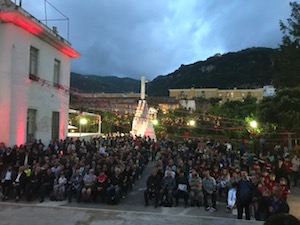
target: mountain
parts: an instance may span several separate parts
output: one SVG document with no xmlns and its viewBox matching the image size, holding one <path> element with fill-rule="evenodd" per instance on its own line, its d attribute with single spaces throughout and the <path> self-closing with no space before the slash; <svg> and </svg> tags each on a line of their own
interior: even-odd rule
<svg viewBox="0 0 300 225">
<path fill-rule="evenodd" d="M 181 67 L 172 73 L 165 76 L 159 76 L 147 85 L 147 91 L 148 95 L 157 96 L 164 96 L 168 95 L 168 89 L 173 88 L 211 88 L 230 89 L 235 87 L 238 88 L 254 88 L 261 87 L 272 82 L 273 72 L 273 62 L 272 57 L 278 50 L 267 48 L 252 48 L 233 53 L 229 53 L 222 55 L 218 54 L 204 61 L 200 61 L 189 65 L 181 65 Z"/>
<path fill-rule="evenodd" d="M 137 80 L 129 78 L 121 78 L 113 76 L 107 76 L 87 75 L 83 75 L 76 73 L 72 72 L 71 75 L 71 79 L 70 84 L 71 88 L 73 88 L 81 92 L 87 92 L 89 93 L 94 92 L 117 93 L 139 92 L 140 90 L 140 80 Z"/>
<path fill-rule="evenodd" d="M 255 88 L 272 83 L 273 71 L 273 57 L 275 53 L 279 53 L 277 49 L 265 48 L 251 48 L 236 52 L 231 52 L 223 55 L 217 54 L 204 61 L 200 61 L 187 65 L 182 65 L 175 71 L 167 75 L 163 75 L 159 76 L 152 81 L 147 83 L 146 92 L 149 96 L 168 96 L 168 89 L 173 88 L 218 88 L 222 89 L 241 88 Z M 109 77 L 90 75 L 82 75 L 75 73 L 71 73 L 71 87 L 86 92 L 105 92 L 109 93 L 118 92 L 140 92 L 140 80 L 128 78 Z"/>
</svg>

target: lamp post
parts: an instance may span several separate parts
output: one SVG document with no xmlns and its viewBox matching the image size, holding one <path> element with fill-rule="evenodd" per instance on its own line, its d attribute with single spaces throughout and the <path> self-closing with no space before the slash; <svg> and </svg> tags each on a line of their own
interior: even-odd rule
<svg viewBox="0 0 300 225">
<path fill-rule="evenodd" d="M 251 128 L 256 129 L 258 126 L 257 122 L 255 120 L 252 120 L 251 122 L 250 120 L 250 124 Z"/>
<path fill-rule="evenodd" d="M 193 127 L 194 126 L 196 125 L 196 121 L 194 120 L 190 120 L 188 123 L 188 125 Z"/>
<path fill-rule="evenodd" d="M 152 120 L 153 125 L 158 125 L 158 121 L 159 120 L 156 119 Z"/>
<path fill-rule="evenodd" d="M 253 151 L 256 157 L 260 156 L 259 155 L 259 153 L 256 149 L 256 145 L 255 147 L 256 144 L 255 141 L 256 137 L 255 136 L 257 132 L 258 125 L 257 121 L 253 120 L 252 119 L 249 123 L 249 124 L 252 129 L 252 133 L 251 133 L 253 136 Z"/>
<path fill-rule="evenodd" d="M 79 131 L 80 132 L 79 137 L 81 137 L 82 129 L 82 125 L 86 125 L 87 123 L 87 119 L 85 118 L 80 118 L 79 123 L 80 124 Z"/>
</svg>

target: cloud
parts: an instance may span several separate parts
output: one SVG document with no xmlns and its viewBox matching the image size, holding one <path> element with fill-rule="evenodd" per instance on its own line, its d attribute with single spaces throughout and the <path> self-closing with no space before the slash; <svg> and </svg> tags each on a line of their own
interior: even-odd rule
<svg viewBox="0 0 300 225">
<path fill-rule="evenodd" d="M 236 51 L 250 47 L 277 47 L 281 40 L 281 33 L 279 29 L 279 19 L 285 21 L 290 14 L 290 9 L 288 2 L 280 0 L 265 1 L 257 0 L 248 1 L 232 0 L 212 0 L 208 1 L 204 0 L 145 0 L 141 1 L 131 0 L 93 0 L 85 1 L 63 0 L 47 0 L 70 18 L 70 41 L 75 49 L 81 53 L 81 58 L 72 60 L 72 71 L 87 74 L 124 76 L 138 78 L 144 75 L 151 80 L 158 75 L 164 75 L 175 70 L 182 64 L 186 64 L 205 59 L 219 52 L 224 53 L 231 51 Z M 39 19 L 45 19 L 45 12 L 44 3 L 39 0 L 23 1 L 23 7 Z M 48 26 L 57 26 L 61 35 L 67 37 L 67 21 L 48 21 Z M 55 18 L 65 18 L 48 4 L 46 8 L 48 19 Z"/>
</svg>

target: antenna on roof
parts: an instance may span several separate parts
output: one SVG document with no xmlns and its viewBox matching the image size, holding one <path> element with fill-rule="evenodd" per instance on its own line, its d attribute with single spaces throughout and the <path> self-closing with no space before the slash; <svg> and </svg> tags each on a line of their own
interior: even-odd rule
<svg viewBox="0 0 300 225">
<path fill-rule="evenodd" d="M 44 4 L 45 16 L 45 20 L 41 20 L 41 21 L 45 21 L 45 23 L 48 27 L 48 22 L 51 21 L 67 21 L 67 40 L 69 40 L 69 30 L 70 22 L 69 18 L 65 15 L 53 5 L 49 2 L 46 0 L 44 0 Z M 47 6 L 48 5 L 49 5 L 60 14 L 65 18 L 55 19 L 48 19 Z M 21 3 L 22 0 L 20 0 Z M 56 31 L 57 33 L 57 28 Z"/>
<path fill-rule="evenodd" d="M 19 7 L 22 7 L 22 0 L 19 0 Z M 17 5 L 17 0 L 14 1 L 15 5 Z M 7 2 L 8 2 L 8 1 L 7 0 Z"/>
</svg>

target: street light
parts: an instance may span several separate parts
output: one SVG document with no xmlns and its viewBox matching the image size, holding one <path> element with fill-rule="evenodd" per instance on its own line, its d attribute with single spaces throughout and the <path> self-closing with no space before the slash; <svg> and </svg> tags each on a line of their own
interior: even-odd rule
<svg viewBox="0 0 300 225">
<path fill-rule="evenodd" d="M 80 132 L 79 137 L 81 137 L 82 127 L 82 125 L 86 125 L 87 123 L 87 119 L 85 118 L 80 118 L 79 122 L 80 126 L 79 129 Z"/>
<path fill-rule="evenodd" d="M 156 119 L 152 120 L 153 125 L 158 125 L 158 121 L 159 120 Z"/>
<path fill-rule="evenodd" d="M 188 123 L 189 126 L 195 126 L 196 125 L 196 121 L 194 120 L 190 120 Z"/>
<path fill-rule="evenodd" d="M 81 126 L 82 125 L 86 125 L 87 123 L 87 119 L 85 118 L 81 118 L 80 121 Z"/>
<path fill-rule="evenodd" d="M 250 124 L 251 128 L 257 128 L 258 126 L 257 122 L 255 120 L 251 120 L 253 121 L 250 121 Z"/>
</svg>

